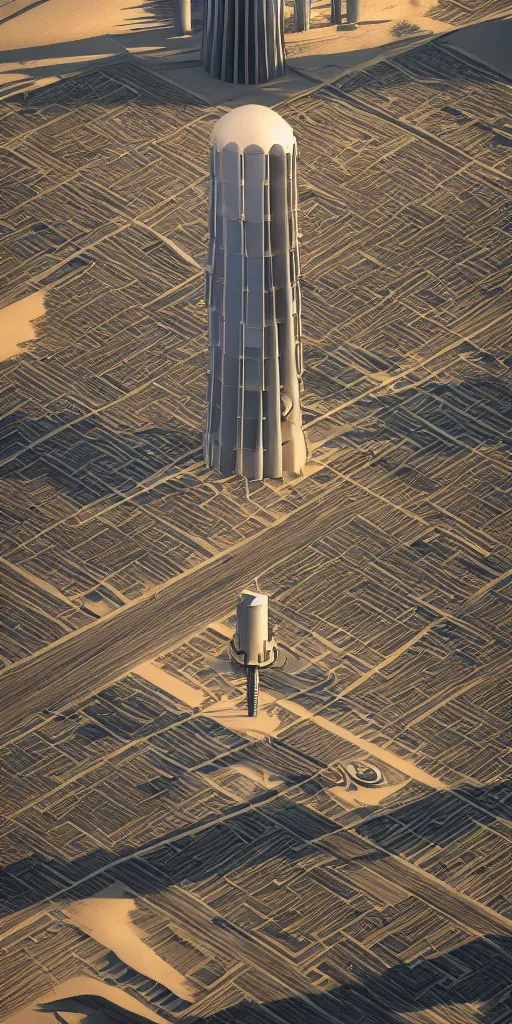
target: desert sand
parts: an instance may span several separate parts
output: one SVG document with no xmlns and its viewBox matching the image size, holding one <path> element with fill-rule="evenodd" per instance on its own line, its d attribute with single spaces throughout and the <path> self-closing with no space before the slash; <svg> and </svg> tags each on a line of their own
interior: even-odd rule
<svg viewBox="0 0 512 1024">
<path fill-rule="evenodd" d="M 84 1001 L 89 997 L 97 997 L 109 1002 L 112 1006 L 159 1024 L 168 1024 L 163 1017 L 147 1008 L 134 997 L 125 992 L 119 986 L 113 987 L 83 974 L 62 983 L 47 991 L 39 998 L 18 1013 L 5 1020 L 4 1024 L 52 1024 L 60 1019 L 68 1024 L 75 1024 L 91 1014 L 91 1007 Z M 94 1009 L 94 1024 L 112 1024 L 112 1018 L 107 1012 Z M 59 1002 L 69 1006 L 69 1000 L 73 1000 L 74 1010 L 58 1008 Z M 54 1003 L 56 1014 L 46 1009 Z"/>
<path fill-rule="evenodd" d="M 199 35 L 174 40 L 171 16 L 162 17 L 162 6 L 149 0 L 134 0 L 129 4 L 122 0 L 42 0 L 37 4 L 24 0 L 14 0 L 13 4 L 0 9 L 0 88 L 32 87 L 35 80 L 48 82 L 83 66 L 99 64 L 131 54 L 137 59 L 148 59 L 173 63 L 192 56 L 199 57 Z M 330 25 L 330 0 L 313 0 L 311 28 L 308 33 L 297 33 L 294 28 L 293 3 L 289 0 L 286 6 L 286 40 L 289 65 L 311 70 L 329 66 L 326 56 L 332 55 L 337 66 L 357 66 L 375 58 L 383 47 L 392 52 L 395 45 L 401 48 L 411 42 L 450 31 L 455 26 L 431 16 L 436 7 L 431 0 L 363 0 L 361 20 L 355 32 Z M 499 33 L 486 46 L 491 52 L 484 55 L 492 62 L 492 54 L 502 45 Z"/>
<path fill-rule="evenodd" d="M 193 708 L 199 707 L 205 698 L 205 694 L 200 688 L 196 688 L 188 684 L 178 677 L 173 675 L 162 669 L 155 662 L 149 661 L 136 667 L 133 671 L 138 675 L 167 693 L 176 698 L 188 707 Z"/>
<path fill-rule="evenodd" d="M 226 697 L 201 713 L 212 719 L 226 728 L 245 736 L 256 739 L 277 734 L 280 724 L 280 720 L 277 714 L 271 715 L 268 707 L 270 703 L 260 692 L 258 715 L 256 719 L 248 717 L 245 706 L 238 701 Z"/>
<path fill-rule="evenodd" d="M 444 783 L 419 767 L 412 761 L 395 754 L 390 750 L 365 739 L 322 716 L 313 714 L 296 702 L 286 699 L 280 699 L 277 704 L 303 719 L 307 719 L 313 722 L 318 726 L 352 743 L 367 753 L 430 788 L 441 790 L 449 788 Z"/>
<path fill-rule="evenodd" d="M 260 791 L 270 791 L 282 788 L 285 784 L 285 780 L 280 776 L 268 771 L 253 766 L 247 763 L 240 763 L 232 768 L 219 771 L 209 775 L 209 783 L 220 791 L 240 800 L 250 799 Z"/>
<path fill-rule="evenodd" d="M 426 15 L 436 7 L 432 0 L 376 0 L 363 0 L 362 7 L 361 20 L 356 30 L 346 30 L 344 24 L 338 32 L 334 26 L 332 30 L 340 39 L 340 45 L 349 49 L 358 48 L 362 28 L 371 29 L 365 36 L 369 45 L 381 45 L 407 35 L 407 27 L 411 35 L 418 31 L 432 31 L 438 33 L 447 29 L 443 26 L 450 27 L 449 23 L 444 23 Z M 313 0 L 310 33 L 317 34 L 325 28 L 330 28 L 330 0 Z M 297 34 L 291 21 L 287 28 L 287 35 L 290 42 L 304 38 L 304 34 Z"/>
<path fill-rule="evenodd" d="M 229 640 L 233 637 L 233 628 L 228 627 L 224 622 L 216 621 L 212 623 L 208 627 L 225 637 Z"/>
<path fill-rule="evenodd" d="M 0 89 L 32 88 L 35 82 L 48 84 L 61 76 L 88 66 L 100 65 L 130 54 L 137 59 L 175 63 L 193 53 L 198 59 L 199 35 L 173 41 L 172 18 L 161 19 L 161 6 L 142 0 L 84 0 L 44 0 L 36 6 L 17 0 L 18 15 L 0 23 Z M 395 30 L 411 34 L 449 31 L 451 25 L 426 17 L 426 13 L 432 6 L 431 0 L 365 0 L 361 24 L 356 31 L 338 31 L 329 24 L 330 0 L 314 0 L 311 32 L 299 35 L 293 31 L 293 22 L 287 17 L 287 44 L 291 65 L 309 51 L 314 38 L 314 54 L 354 53 L 347 63 L 363 63 L 372 57 L 374 49 L 405 40 L 396 38 Z M 328 39 L 320 40 L 325 28 L 330 34 Z M 329 63 L 317 57 L 316 67 Z"/>
<path fill-rule="evenodd" d="M 0 362 L 7 360 L 18 354 L 19 348 L 25 342 L 35 340 L 37 335 L 35 321 L 45 314 L 45 293 L 43 289 L 32 294 L 10 305 L 0 309 Z"/>
<path fill-rule="evenodd" d="M 132 916 L 136 909 L 135 899 L 125 897 L 123 887 L 116 883 L 103 891 L 96 897 L 72 903 L 65 909 L 65 914 L 75 926 L 114 953 L 128 966 L 165 987 L 182 999 L 190 1002 L 197 998 L 199 991 L 188 979 L 167 963 L 145 943 L 146 934 L 133 923 Z"/>
<path fill-rule="evenodd" d="M 20 12 L 18 16 L 2 23 L 2 19 L 12 12 L 6 8 L 0 10 L 0 44 L 2 48 L 33 47 L 95 38 L 104 34 L 130 31 L 136 25 L 141 25 L 146 16 L 142 0 L 103 0 L 47 0 L 36 7 L 27 2 L 25 11 L 19 2 L 16 6 Z M 155 27 L 163 23 L 155 16 L 154 21 Z"/>
<path fill-rule="evenodd" d="M 355 787 L 348 789 L 343 786 L 335 786 L 329 789 L 329 794 L 335 801 L 343 806 L 352 807 L 378 806 L 385 798 L 396 792 L 406 784 L 407 779 L 394 785 L 383 785 L 372 788 Z"/>
<path fill-rule="evenodd" d="M 240 763 L 236 768 L 237 773 L 254 782 L 259 786 L 271 790 L 283 784 L 283 779 L 279 776 L 267 770 L 256 768 L 249 764 Z"/>
<path fill-rule="evenodd" d="M 142 58 L 146 56 L 157 57 L 169 54 L 169 42 L 172 37 L 172 17 L 159 17 L 163 7 L 143 0 L 57 0 L 42 0 L 36 5 L 33 0 L 17 0 L 7 8 L 0 8 L 0 91 L 8 92 L 49 84 L 63 75 L 124 57 L 131 53 Z M 190 48 L 189 36 L 176 40 L 172 52 Z"/>
</svg>

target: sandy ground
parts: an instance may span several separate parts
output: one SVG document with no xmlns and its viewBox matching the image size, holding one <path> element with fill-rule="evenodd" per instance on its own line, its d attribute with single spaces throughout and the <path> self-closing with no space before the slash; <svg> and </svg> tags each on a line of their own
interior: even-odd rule
<svg viewBox="0 0 512 1024">
<path fill-rule="evenodd" d="M 330 5 L 318 0 L 313 9 L 312 27 L 308 33 L 287 32 L 286 40 L 288 67 L 324 80 L 338 76 L 341 69 L 355 67 L 394 53 L 427 40 L 432 36 L 451 31 L 453 27 L 450 23 L 427 17 L 427 11 L 432 10 L 432 0 L 363 0 L 361 20 L 355 30 L 343 24 L 339 27 L 330 25 Z"/>
<path fill-rule="evenodd" d="M 174 61 L 198 45 L 198 40 L 183 39 L 170 46 L 173 31 L 152 12 L 151 3 L 138 0 L 43 0 L 36 6 L 26 6 L 26 0 L 15 0 L 12 9 L 20 12 L 2 23 L 1 15 L 12 6 L 0 10 L 0 88 L 33 87 L 34 78 L 47 82 L 91 63 L 97 64 L 126 55 L 127 51 L 141 58 L 148 57 Z M 319 46 L 325 54 L 332 51 L 360 53 L 361 49 L 379 47 L 394 40 L 393 29 L 398 24 L 409 23 L 415 31 L 446 31 L 450 27 L 423 16 L 433 0 L 366 0 L 363 12 L 363 22 L 355 32 L 337 31 L 325 42 L 320 41 L 321 28 L 300 36 L 302 48 L 307 36 L 316 36 L 315 40 L 307 40 L 308 51 L 313 41 L 316 53 Z M 312 25 L 328 27 L 330 5 L 323 0 L 314 0 Z M 292 53 L 299 38 L 290 22 L 291 33 L 288 37 Z"/>
<path fill-rule="evenodd" d="M 320 715 L 316 715 L 303 707 L 297 702 L 284 698 L 277 702 L 278 706 L 289 711 L 304 720 L 309 720 L 318 726 L 358 746 L 373 758 L 385 763 L 403 774 L 431 788 L 442 790 L 448 788 L 444 783 L 420 768 L 412 761 L 395 754 L 391 751 L 361 737 Z M 343 695 L 349 691 L 347 687 Z"/>
<path fill-rule="evenodd" d="M 101 62 L 126 53 L 124 46 L 114 36 L 125 36 L 148 27 L 142 0 L 45 0 L 36 7 L 31 7 L 2 23 L 0 18 L 0 88 L 8 85 L 31 86 L 35 75 L 48 82 L 63 74 L 79 69 L 81 64 Z M 160 30 L 161 22 L 155 18 L 151 24 L 153 29 Z M 0 9 L 0 16 L 6 16 L 7 9 Z"/>
<path fill-rule="evenodd" d="M 12 4 L 0 7 L 0 94 L 47 84 L 64 75 L 130 55 L 136 59 L 149 60 L 159 65 L 179 66 L 182 61 L 199 59 L 199 36 L 174 38 L 171 19 L 162 20 L 154 13 L 151 0 L 40 0 L 13 0 Z M 307 33 L 297 33 L 294 28 L 293 3 L 287 3 L 286 40 L 289 69 L 312 74 L 321 81 L 333 78 L 342 69 L 362 65 L 453 29 L 454 25 L 426 16 L 432 8 L 432 0 L 363 0 L 361 21 L 355 30 L 330 25 L 330 0 L 313 0 L 311 30 Z M 499 53 L 494 64 L 500 70 L 508 52 L 499 34 L 485 37 L 482 58 L 493 64 L 493 54 Z M 478 51 L 481 44 L 478 35 L 469 45 Z"/>
<path fill-rule="evenodd" d="M 274 773 L 251 765 L 247 763 L 239 763 L 235 767 L 221 770 L 209 775 L 209 784 L 220 791 L 241 801 L 252 799 L 256 794 L 283 788 L 286 781 L 280 776 Z"/>
<path fill-rule="evenodd" d="M 243 777 L 253 782 L 258 786 L 264 789 L 268 789 L 272 790 L 284 784 L 284 780 L 279 776 L 272 772 L 262 769 L 251 766 L 253 765 L 241 763 L 236 768 L 237 773 Z"/>
<path fill-rule="evenodd" d="M 225 696 L 219 701 L 211 705 L 200 713 L 240 735 L 258 739 L 275 734 L 279 728 L 280 722 L 274 703 L 265 693 L 260 693 L 259 710 L 257 719 L 251 719 L 247 716 L 245 705 L 241 703 L 239 698 L 235 699 Z M 190 709 L 199 708 L 206 696 L 202 690 L 190 685 L 180 678 L 162 669 L 154 662 L 149 661 L 138 666 L 133 671 L 147 681 L 173 696 Z"/>
<path fill-rule="evenodd" d="M 330 0 L 313 0 L 311 26 L 310 33 L 317 35 L 325 28 L 337 36 L 341 47 L 349 49 L 358 47 L 362 28 L 371 29 L 368 35 L 372 45 L 381 45 L 409 34 L 413 34 L 420 29 L 438 32 L 443 31 L 443 23 L 425 15 L 434 5 L 433 0 L 362 0 L 361 20 L 357 29 L 348 29 L 344 23 L 340 28 L 330 25 Z M 287 28 L 287 40 L 291 44 L 304 38 L 305 34 L 298 34 L 291 19 Z"/>
<path fill-rule="evenodd" d="M 188 684 L 178 677 L 173 675 L 162 669 L 154 662 L 150 661 L 142 664 L 137 667 L 132 671 L 160 689 L 176 698 L 190 708 L 198 708 L 206 697 L 203 691 Z"/>
<path fill-rule="evenodd" d="M 330 796 L 343 807 L 355 807 L 378 806 L 383 800 L 405 786 L 408 780 L 407 779 L 394 785 L 381 785 L 374 788 L 355 787 L 348 789 L 343 786 L 335 786 L 328 790 Z"/>
<path fill-rule="evenodd" d="M 276 734 L 280 725 L 280 720 L 271 700 L 260 691 L 258 713 L 257 718 L 249 718 L 244 706 L 239 701 L 226 697 L 203 712 L 205 716 L 211 718 L 219 724 L 241 735 L 251 738 L 259 739 Z"/>
<path fill-rule="evenodd" d="M 15 1015 L 5 1020 L 4 1024 L 53 1024 L 64 1021 L 68 1024 L 77 1024 L 86 1017 L 92 1019 L 91 1006 L 84 1001 L 88 997 L 98 997 L 118 1008 L 136 1015 L 136 1019 L 144 1018 L 157 1024 L 168 1024 L 163 1017 L 147 1008 L 134 997 L 125 992 L 118 986 L 114 987 L 85 975 L 81 975 L 60 984 L 49 990 L 27 1007 Z M 94 1014 L 94 1024 L 112 1024 L 113 1017 L 107 1012 L 97 1010 Z M 53 1004 L 56 1010 L 46 1009 Z"/>
<path fill-rule="evenodd" d="M 0 44 L 3 49 L 21 47 L 25 48 L 89 39 L 111 33 L 127 32 L 142 24 L 147 15 L 143 8 L 143 0 L 45 0 L 45 2 L 24 12 L 0 25 Z M 0 9 L 0 16 L 5 16 L 8 9 Z M 155 27 L 162 23 L 155 19 Z"/>
<path fill-rule="evenodd" d="M 224 622 L 216 621 L 211 623 L 209 628 L 210 628 L 226 638 L 226 639 L 231 640 L 233 633 L 233 628 L 228 627 Z"/>
<path fill-rule="evenodd" d="M 35 321 L 45 314 L 45 295 L 44 290 L 40 290 L 15 303 L 0 309 L 0 362 L 7 360 L 18 354 L 20 346 L 25 342 L 34 340 L 37 335 Z"/>
<path fill-rule="evenodd" d="M 186 1001 L 193 1001 L 199 994 L 199 990 L 184 976 L 165 961 L 147 945 L 145 933 L 133 923 L 132 916 L 136 909 L 135 900 L 125 897 L 123 887 L 117 883 L 102 891 L 97 897 L 71 903 L 65 910 L 66 915 L 75 926 L 115 954 L 124 963 L 142 975 L 153 980 Z"/>
</svg>

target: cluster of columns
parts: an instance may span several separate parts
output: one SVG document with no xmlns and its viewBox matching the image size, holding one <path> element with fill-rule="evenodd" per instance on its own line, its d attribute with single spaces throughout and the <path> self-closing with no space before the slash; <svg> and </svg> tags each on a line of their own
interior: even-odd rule
<svg viewBox="0 0 512 1024">
<path fill-rule="evenodd" d="M 311 8 L 312 0 L 295 0 L 295 17 L 296 29 L 300 32 L 310 30 L 311 12 Z M 359 19 L 360 11 L 360 0 L 346 0 L 346 19 L 349 24 L 355 25 Z M 331 0 L 331 24 L 341 25 L 343 18 L 343 0 Z"/>
<path fill-rule="evenodd" d="M 285 75 L 284 0 L 205 0 L 201 56 L 203 68 L 214 78 L 238 85 L 261 85 Z M 310 30 L 312 0 L 295 0 L 295 20 L 297 31 L 302 32 Z M 182 27 L 182 35 L 190 30 L 190 0 L 176 0 L 177 21 Z M 354 27 L 359 19 L 360 0 L 346 0 L 346 21 Z M 341 24 L 343 0 L 331 0 L 331 24 Z"/>
</svg>

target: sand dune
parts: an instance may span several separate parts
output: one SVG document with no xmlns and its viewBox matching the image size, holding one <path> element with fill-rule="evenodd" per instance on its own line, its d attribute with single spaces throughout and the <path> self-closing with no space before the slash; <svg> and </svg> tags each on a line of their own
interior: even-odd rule
<svg viewBox="0 0 512 1024">
<path fill-rule="evenodd" d="M 25 342 L 36 339 L 36 332 L 34 321 L 43 316 L 46 310 L 45 305 L 44 290 L 40 290 L 10 305 L 0 309 L 0 362 L 9 359 L 18 354 L 19 347 Z"/>
<path fill-rule="evenodd" d="M 190 1002 L 197 998 L 199 991 L 194 984 L 165 961 L 145 943 L 146 934 L 133 923 L 132 915 L 137 908 L 134 899 L 125 897 L 123 888 L 117 883 L 102 891 L 97 897 L 71 903 L 64 912 L 71 922 L 83 932 L 113 952 L 128 966 L 165 987 L 182 999 Z"/>
<path fill-rule="evenodd" d="M 60 1018 L 68 1024 L 75 1024 L 91 1014 L 91 1006 L 86 1003 L 87 997 L 98 997 L 107 1001 L 114 1007 L 135 1014 L 157 1024 L 169 1024 L 163 1017 L 147 1008 L 134 997 L 125 992 L 119 987 L 114 987 L 85 975 L 80 975 L 55 986 L 18 1013 L 4 1021 L 4 1024 L 52 1024 Z M 112 1020 L 107 1011 L 94 1010 L 94 1024 L 112 1024 Z M 59 1010 L 58 1004 L 65 1001 L 68 1006 L 70 1000 L 77 1001 L 73 1009 Z M 54 1008 L 54 1013 L 49 1012 Z"/>
</svg>

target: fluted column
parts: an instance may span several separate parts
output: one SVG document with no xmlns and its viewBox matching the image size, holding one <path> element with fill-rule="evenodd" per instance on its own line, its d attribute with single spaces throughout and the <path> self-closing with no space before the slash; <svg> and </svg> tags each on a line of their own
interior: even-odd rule
<svg viewBox="0 0 512 1024">
<path fill-rule="evenodd" d="M 284 23 L 284 0 L 205 0 L 202 43 L 202 65 L 212 77 L 236 84 L 262 84 L 285 74 Z"/>
<path fill-rule="evenodd" d="M 297 213 L 296 142 L 290 126 L 271 108 L 249 105 L 232 110 L 218 121 L 213 134 L 211 153 L 210 243 L 207 270 L 206 294 L 209 316 L 210 360 L 207 421 L 204 443 L 206 464 L 227 476 L 237 473 L 249 479 L 278 478 L 301 475 L 307 458 L 301 412 L 302 361 Z"/>
</svg>

